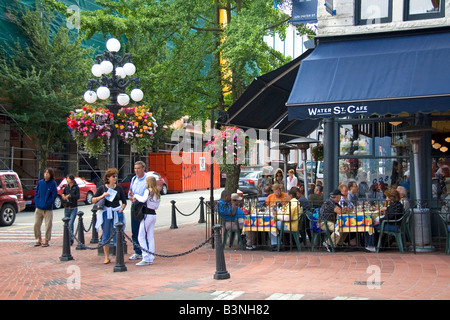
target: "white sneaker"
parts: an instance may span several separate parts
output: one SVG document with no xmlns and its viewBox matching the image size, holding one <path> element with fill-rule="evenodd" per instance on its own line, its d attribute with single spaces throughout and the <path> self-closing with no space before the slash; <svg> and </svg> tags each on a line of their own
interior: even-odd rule
<svg viewBox="0 0 450 320">
<path fill-rule="evenodd" d="M 129 257 L 129 260 L 135 260 L 142 259 L 142 256 L 138 254 L 134 253 L 133 255 Z"/>
<path fill-rule="evenodd" d="M 145 266 L 150 265 L 153 263 L 151 262 L 147 262 L 143 260 L 141 261 L 135 265 L 138 266 Z"/>
<path fill-rule="evenodd" d="M 372 252 L 376 252 L 376 248 L 372 246 L 367 246 L 365 249 L 368 251 Z"/>
<path fill-rule="evenodd" d="M 321 244 L 328 250 L 326 251 L 331 252 L 331 249 L 329 244 L 325 241 Z"/>
</svg>

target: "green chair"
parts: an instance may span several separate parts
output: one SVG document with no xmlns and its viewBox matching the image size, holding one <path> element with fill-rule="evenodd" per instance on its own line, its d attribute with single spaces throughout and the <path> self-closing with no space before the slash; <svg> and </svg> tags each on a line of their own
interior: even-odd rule
<svg viewBox="0 0 450 320">
<path fill-rule="evenodd" d="M 291 224 L 296 223 L 298 224 L 298 219 L 290 221 L 280 221 L 280 229 L 281 229 L 277 238 L 277 251 L 280 251 L 281 243 L 283 236 L 284 233 L 290 233 L 293 237 L 297 247 L 297 249 L 300 253 L 301 249 L 299 238 L 299 233 L 300 232 L 296 231 L 285 230 L 285 226 L 286 222 Z"/>
<path fill-rule="evenodd" d="M 393 235 L 395 236 L 398 247 L 400 252 L 404 254 L 404 246 L 406 245 L 406 241 L 405 237 L 407 233 L 407 222 L 409 222 L 409 218 L 412 210 L 408 210 L 402 217 L 396 220 L 382 220 L 380 230 L 379 238 L 377 247 L 376 252 L 378 253 L 382 242 L 382 238 L 384 234 Z M 391 231 L 385 230 L 385 226 L 389 224 L 394 225 L 398 225 L 400 222 L 400 227 L 395 231 Z"/>
<path fill-rule="evenodd" d="M 447 219 L 446 219 L 441 215 L 443 214 L 438 214 L 439 218 L 442 222 L 445 231 L 446 239 L 446 254 L 449 255 L 450 253 L 450 239 L 449 235 L 450 233 L 449 229 L 450 225 L 447 224 Z"/>
<path fill-rule="evenodd" d="M 223 242 L 224 247 L 226 243 L 229 236 L 229 247 L 232 247 L 234 240 L 235 236 L 236 237 L 241 246 L 242 251 L 243 250 L 245 249 L 245 245 L 241 236 L 243 230 L 239 228 L 239 224 L 238 219 L 234 219 L 236 220 L 232 221 L 236 223 L 236 230 L 226 230 L 225 225 L 225 221 L 223 224 L 224 229 Z"/>
<path fill-rule="evenodd" d="M 327 220 L 322 220 L 325 224 L 326 228 L 325 229 L 327 230 L 322 230 L 322 228 L 319 232 L 315 232 L 312 230 L 311 236 L 312 234 L 311 247 L 310 251 L 313 252 L 314 250 L 314 246 L 317 241 L 317 239 L 322 240 L 323 236 L 324 238 L 329 240 L 330 245 L 332 252 L 335 252 L 335 246 L 332 240 L 331 236 L 331 232 L 328 227 Z M 310 216 L 306 215 L 306 216 L 310 223 L 310 228 L 312 227 L 313 223 L 312 216 Z M 320 220 L 318 220 L 317 223 L 320 229 L 319 224 Z"/>
</svg>

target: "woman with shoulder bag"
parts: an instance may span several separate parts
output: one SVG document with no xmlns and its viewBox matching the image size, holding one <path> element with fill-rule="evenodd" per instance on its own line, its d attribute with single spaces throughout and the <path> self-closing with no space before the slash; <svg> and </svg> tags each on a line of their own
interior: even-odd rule
<svg viewBox="0 0 450 320">
<path fill-rule="evenodd" d="M 74 223 L 75 219 L 78 212 L 78 201 L 80 197 L 80 190 L 73 174 L 69 174 L 66 178 L 67 184 L 63 191 L 62 197 L 64 208 L 64 216 L 70 218 L 69 224 L 69 228 L 71 232 L 71 238 L 70 243 L 73 244 L 74 240 L 73 241 Z"/>
<path fill-rule="evenodd" d="M 156 221 L 156 210 L 158 209 L 160 202 L 160 192 L 157 186 L 156 180 L 154 176 L 148 176 L 146 179 L 146 189 L 142 197 L 136 194 L 134 196 L 136 200 L 146 204 L 146 208 L 145 209 L 146 213 L 140 223 L 138 237 L 139 245 L 146 250 L 142 250 L 142 261 L 136 264 L 138 266 L 152 265 L 155 256 L 145 251 L 148 251 L 154 253 L 155 249 L 154 236 L 154 229 Z"/>
<path fill-rule="evenodd" d="M 95 204 L 104 199 L 104 205 L 102 209 L 97 212 L 97 219 L 95 227 L 97 230 L 102 229 L 101 243 L 103 246 L 105 257 L 104 264 L 110 263 L 109 254 L 109 246 L 104 244 L 111 236 L 111 228 L 113 229 L 113 233 L 115 233 L 115 226 L 118 222 L 122 222 L 124 224 L 123 228 L 125 229 L 125 218 L 123 212 L 127 204 L 126 196 L 122 187 L 117 184 L 118 172 L 117 168 L 110 168 L 105 172 L 104 181 L 104 186 L 99 187 L 91 201 Z M 116 236 L 114 236 L 113 241 L 116 245 Z"/>
</svg>

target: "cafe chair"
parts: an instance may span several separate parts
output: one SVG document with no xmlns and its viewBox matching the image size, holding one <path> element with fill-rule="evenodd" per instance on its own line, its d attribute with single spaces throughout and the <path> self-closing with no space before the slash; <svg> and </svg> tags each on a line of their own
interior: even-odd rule
<svg viewBox="0 0 450 320">
<path fill-rule="evenodd" d="M 283 234 L 286 233 L 290 233 L 293 237 L 297 247 L 297 249 L 300 253 L 301 250 L 299 238 L 299 231 L 292 231 L 285 229 L 286 222 L 288 224 L 298 223 L 299 219 L 295 219 L 297 220 L 287 221 L 280 221 L 280 230 L 277 239 L 277 251 L 280 251 L 281 243 L 283 238 Z M 298 225 L 297 230 L 298 230 L 299 226 Z"/>
<path fill-rule="evenodd" d="M 441 221 L 443 225 L 445 234 L 446 236 L 446 254 L 449 255 L 450 253 L 450 236 L 449 238 L 450 230 L 449 232 L 450 225 L 446 224 L 448 223 L 444 217 L 443 218 L 442 214 L 438 214 L 439 218 Z"/>
<path fill-rule="evenodd" d="M 312 214 L 311 216 L 306 215 L 306 216 L 310 223 L 310 227 L 312 232 L 311 248 L 310 251 L 312 252 L 314 251 L 314 247 L 317 240 L 318 239 L 319 239 L 321 244 L 322 242 L 322 238 L 324 237 L 329 240 L 330 245 L 332 252 L 335 252 L 335 246 L 332 240 L 331 236 L 331 232 L 328 228 L 327 220 L 323 220 L 325 224 L 326 228 L 326 230 L 322 230 L 317 224 L 317 230 L 314 230 L 313 225 L 315 221 L 318 225 L 320 220 L 314 221 L 313 222 L 313 218 Z"/>
<path fill-rule="evenodd" d="M 400 252 L 404 254 L 404 247 L 406 244 L 406 238 L 405 240 L 407 225 L 411 212 L 409 209 L 400 219 L 394 220 L 382 220 L 381 224 L 379 237 L 376 251 L 378 254 L 382 241 L 383 234 L 391 235 L 395 236 L 396 241 Z M 397 231 L 391 231 L 385 230 L 385 225 L 398 225 L 400 222 L 400 227 L 395 229 Z"/>
<path fill-rule="evenodd" d="M 242 233 L 242 229 L 240 229 L 238 219 L 233 220 L 236 224 L 236 230 L 226 230 L 225 225 L 225 221 L 223 221 L 223 227 L 224 231 L 223 240 L 223 244 L 225 247 L 228 238 L 229 236 L 229 247 L 232 247 L 234 240 L 235 236 L 236 237 L 241 246 L 242 251 L 243 250 L 245 249 L 245 245 L 241 235 Z"/>
</svg>

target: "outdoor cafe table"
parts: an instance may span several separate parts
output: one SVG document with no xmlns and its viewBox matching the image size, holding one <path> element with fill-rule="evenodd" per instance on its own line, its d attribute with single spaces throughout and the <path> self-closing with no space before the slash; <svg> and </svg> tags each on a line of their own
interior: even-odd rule
<svg viewBox="0 0 450 320">
<path fill-rule="evenodd" d="M 338 215 L 336 228 L 339 233 L 360 232 L 368 232 L 370 235 L 374 232 L 372 216 L 379 213 L 375 211 L 356 211 L 358 212 L 345 213 Z"/>
<path fill-rule="evenodd" d="M 243 229 L 243 232 L 251 231 L 266 232 L 271 232 L 276 233 L 277 231 L 276 222 L 273 215 L 267 211 L 258 212 L 249 214 L 248 213 L 245 217 Z"/>
</svg>

